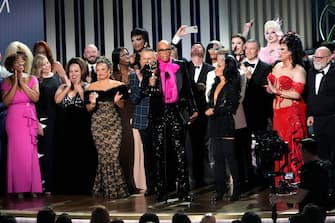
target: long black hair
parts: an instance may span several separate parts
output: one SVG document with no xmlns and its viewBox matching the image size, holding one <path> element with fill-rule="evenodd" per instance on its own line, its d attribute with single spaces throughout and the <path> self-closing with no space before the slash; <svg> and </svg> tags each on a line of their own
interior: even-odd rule
<svg viewBox="0 0 335 223">
<path fill-rule="evenodd" d="M 220 55 L 219 54 L 218 59 L 221 57 L 224 57 L 225 65 L 225 67 L 223 71 L 223 74 L 226 80 L 227 84 L 230 84 L 232 87 L 240 92 L 241 87 L 240 82 L 240 77 L 238 69 L 238 65 L 237 62 L 233 56 L 229 55 L 225 56 L 224 55 Z M 210 91 L 209 96 L 211 98 L 213 98 L 216 87 L 219 83 L 220 82 L 220 78 L 219 77 L 215 77 L 215 80 Z"/>
<path fill-rule="evenodd" d="M 280 39 L 279 43 L 281 44 L 285 44 L 288 48 L 288 49 L 292 54 L 292 64 L 294 68 L 297 64 L 304 66 L 303 63 L 303 59 L 304 53 L 301 40 L 298 34 L 294 32 L 288 32 Z"/>
</svg>

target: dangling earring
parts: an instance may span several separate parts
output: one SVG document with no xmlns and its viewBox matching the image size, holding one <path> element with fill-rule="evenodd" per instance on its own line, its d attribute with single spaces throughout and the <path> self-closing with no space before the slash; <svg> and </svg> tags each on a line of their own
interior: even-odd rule
<svg viewBox="0 0 335 223">
<path fill-rule="evenodd" d="M 144 48 L 147 48 L 148 47 L 148 43 L 146 41 L 144 44 Z"/>
</svg>

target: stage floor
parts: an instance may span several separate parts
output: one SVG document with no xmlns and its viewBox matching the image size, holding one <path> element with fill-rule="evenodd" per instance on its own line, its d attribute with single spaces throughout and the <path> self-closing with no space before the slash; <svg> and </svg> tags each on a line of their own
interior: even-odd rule
<svg viewBox="0 0 335 223">
<path fill-rule="evenodd" d="M 137 221 L 141 215 L 146 212 L 152 212 L 157 214 L 162 221 L 170 221 L 174 213 L 181 212 L 188 214 L 193 222 L 199 222 L 202 216 L 207 213 L 211 213 L 216 216 L 217 220 L 222 223 L 224 219 L 240 219 L 244 212 L 249 211 L 254 211 L 263 218 L 267 218 L 271 220 L 271 206 L 268 201 L 268 190 L 258 192 L 252 191 L 243 194 L 240 200 L 233 202 L 229 201 L 228 197 L 222 201 L 214 203 L 209 200 L 213 193 L 205 188 L 202 189 L 197 191 L 192 191 L 194 199 L 192 202 L 181 202 L 175 199 L 168 200 L 168 203 L 157 203 L 155 195 L 147 197 L 141 194 L 137 195 L 133 195 L 125 199 L 113 200 L 107 200 L 100 198 L 90 196 L 68 195 L 62 195 L 42 196 L 35 198 L 31 198 L 27 197 L 23 199 L 4 197 L 0 197 L 0 208 L 1 212 L 11 214 L 17 217 L 26 218 L 35 218 L 37 211 L 44 207 L 51 207 L 59 214 L 66 212 L 74 219 L 89 219 L 92 210 L 98 205 L 104 205 L 109 209 L 112 218 L 120 218 L 126 221 Z M 296 207 L 288 208 L 286 204 L 282 203 L 277 205 L 278 214 L 278 218 L 282 219 L 286 219 L 291 215 L 297 212 Z M 327 216 L 335 216 L 335 210 L 332 210 Z"/>
</svg>

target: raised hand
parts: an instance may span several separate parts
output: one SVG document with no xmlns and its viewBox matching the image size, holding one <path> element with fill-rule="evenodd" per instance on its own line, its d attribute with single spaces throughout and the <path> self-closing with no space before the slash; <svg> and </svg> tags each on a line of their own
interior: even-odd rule
<svg viewBox="0 0 335 223">
<path fill-rule="evenodd" d="M 115 95 L 114 98 L 114 102 L 116 103 L 121 100 L 121 99 L 123 95 L 118 91 Z"/>
</svg>

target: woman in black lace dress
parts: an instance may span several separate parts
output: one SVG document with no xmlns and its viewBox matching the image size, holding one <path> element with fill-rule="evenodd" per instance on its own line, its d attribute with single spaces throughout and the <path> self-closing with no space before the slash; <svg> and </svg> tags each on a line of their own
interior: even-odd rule
<svg viewBox="0 0 335 223">
<path fill-rule="evenodd" d="M 55 97 L 55 102 L 63 108 L 61 123 L 62 128 L 61 135 L 59 140 L 62 144 L 57 151 L 57 178 L 59 192 L 69 194 L 90 194 L 93 186 L 96 164 L 96 153 L 90 129 L 90 115 L 87 111 L 84 105 L 84 90 L 87 85 L 88 84 L 81 81 L 82 77 L 86 70 L 86 66 L 84 61 L 80 57 L 70 59 L 66 67 L 68 79 L 67 83 L 60 85 L 56 92 Z"/>
<path fill-rule="evenodd" d="M 98 80 L 90 85 L 88 87 L 85 96 L 86 107 L 88 111 L 92 112 L 91 125 L 91 129 L 96 148 L 98 155 L 98 163 L 94 185 L 93 192 L 96 196 L 102 194 L 104 198 L 113 199 L 123 198 L 128 196 L 127 186 L 120 166 L 119 157 L 120 148 L 122 136 L 122 131 L 121 118 L 118 109 L 123 108 L 125 103 L 124 99 L 128 94 L 127 87 L 121 82 L 109 79 L 112 68 L 112 63 L 105 57 L 100 57 L 97 61 L 96 70 Z"/>
</svg>

